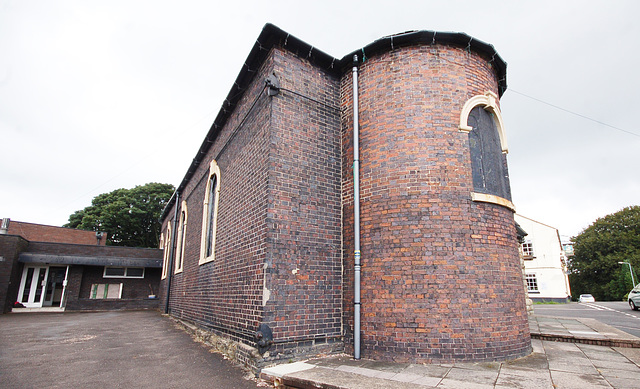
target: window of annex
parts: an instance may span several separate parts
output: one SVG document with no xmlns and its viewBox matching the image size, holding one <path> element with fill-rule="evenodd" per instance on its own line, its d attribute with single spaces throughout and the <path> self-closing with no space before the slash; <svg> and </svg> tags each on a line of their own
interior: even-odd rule
<svg viewBox="0 0 640 389">
<path fill-rule="evenodd" d="M 122 295 L 122 291 L 123 283 L 116 283 L 114 284 L 92 284 L 91 289 L 90 295 L 89 299 L 121 299 Z"/>
<path fill-rule="evenodd" d="M 169 258 L 171 246 L 171 222 L 169 222 L 167 226 L 167 230 L 166 230 L 164 242 L 165 242 L 164 246 L 163 259 L 163 265 L 161 279 L 165 279 L 167 276 L 169 265 Z"/>
<path fill-rule="evenodd" d="M 215 249 L 217 226 L 217 219 L 219 204 L 220 188 L 221 184 L 220 175 L 220 169 L 216 161 L 212 160 L 210 164 L 209 176 L 206 187 L 203 208 L 201 247 L 201 251 L 199 264 L 209 263 L 215 259 Z"/>
<path fill-rule="evenodd" d="M 500 111 L 497 105 L 497 96 L 491 92 L 487 92 L 483 95 L 478 95 L 473 97 L 466 102 L 461 112 L 459 130 L 469 133 L 469 140 L 473 185 L 473 191 L 471 195 L 473 201 L 489 202 L 505 206 L 516 211 L 511 201 L 511 194 L 507 167 L 506 156 L 508 151 L 505 132 Z"/>
<path fill-rule="evenodd" d="M 104 266 L 103 278 L 144 278 L 144 267 L 128 267 L 108 266 Z"/>
<path fill-rule="evenodd" d="M 186 201 L 182 201 L 181 208 L 176 238 L 177 238 L 176 248 L 175 263 L 175 273 L 179 273 L 183 271 L 186 232 L 188 214 Z"/>
</svg>

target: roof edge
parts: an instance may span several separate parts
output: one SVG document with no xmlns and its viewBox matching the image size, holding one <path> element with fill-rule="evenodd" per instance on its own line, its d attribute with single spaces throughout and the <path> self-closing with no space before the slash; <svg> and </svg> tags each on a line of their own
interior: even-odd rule
<svg viewBox="0 0 640 389">
<path fill-rule="evenodd" d="M 469 51 L 475 52 L 486 58 L 488 62 L 494 66 L 498 77 L 498 90 L 500 97 L 507 90 L 506 73 L 507 64 L 496 51 L 493 45 L 484 42 L 462 32 L 443 32 L 424 30 L 418 31 L 411 31 L 383 37 L 371 43 L 344 56 L 340 61 L 344 73 L 352 63 L 354 55 L 370 57 L 394 50 L 400 47 L 411 46 L 419 44 L 428 44 L 433 45 L 438 44 L 449 45 L 466 48 Z"/>
<path fill-rule="evenodd" d="M 247 87 L 254 79 L 258 70 L 274 46 L 279 46 L 307 60 L 330 73 L 338 76 L 347 71 L 352 64 L 353 55 L 364 53 L 369 56 L 378 55 L 399 47 L 421 44 L 443 44 L 459 46 L 478 53 L 487 58 L 489 62 L 494 64 L 498 77 L 498 87 L 500 97 L 506 90 L 506 63 L 498 54 L 493 46 L 463 33 L 427 31 L 412 31 L 386 36 L 377 40 L 338 59 L 322 51 L 270 23 L 266 23 L 257 38 L 220 110 L 181 182 L 178 186 L 162 211 L 160 220 L 164 220 L 176 202 L 177 195 L 183 192 L 188 183 L 193 176 L 221 130 L 243 96 Z"/>
</svg>

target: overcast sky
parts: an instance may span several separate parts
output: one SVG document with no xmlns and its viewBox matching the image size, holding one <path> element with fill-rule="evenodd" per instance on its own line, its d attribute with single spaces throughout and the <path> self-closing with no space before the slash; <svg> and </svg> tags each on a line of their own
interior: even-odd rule
<svg viewBox="0 0 640 389">
<path fill-rule="evenodd" d="M 640 2 L 636 1 L 361 1 L 224 1 L 222 6 L 212 1 L 0 1 L 0 216 L 20 221 L 54 225 L 66 224 L 70 214 L 89 205 L 95 195 L 150 182 L 179 184 L 264 24 L 270 22 L 337 59 L 383 36 L 410 30 L 460 31 L 493 45 L 507 63 L 508 89 L 500 101 L 509 145 L 508 159 L 513 197 L 518 213 L 554 227 L 564 236 L 575 236 L 597 218 L 640 203 L 640 130 L 636 95 L 640 89 Z"/>
</svg>

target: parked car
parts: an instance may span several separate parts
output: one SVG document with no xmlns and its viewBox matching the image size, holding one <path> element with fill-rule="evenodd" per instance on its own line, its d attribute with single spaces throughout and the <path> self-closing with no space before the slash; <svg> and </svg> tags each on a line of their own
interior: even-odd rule
<svg viewBox="0 0 640 389">
<path fill-rule="evenodd" d="M 628 297 L 628 303 L 631 309 L 636 310 L 638 310 L 640 306 L 640 284 L 638 284 L 629 292 Z"/>
<path fill-rule="evenodd" d="M 579 302 L 583 303 L 588 302 L 595 302 L 595 298 L 590 294 L 581 294 L 579 297 Z"/>
</svg>

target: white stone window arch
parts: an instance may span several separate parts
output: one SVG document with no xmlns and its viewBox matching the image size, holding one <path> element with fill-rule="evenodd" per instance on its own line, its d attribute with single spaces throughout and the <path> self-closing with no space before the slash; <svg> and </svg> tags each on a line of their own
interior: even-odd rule
<svg viewBox="0 0 640 389">
<path fill-rule="evenodd" d="M 205 192 L 203 208 L 201 247 L 201 251 L 199 264 L 209 263 L 215 259 L 215 246 L 217 230 L 217 219 L 219 204 L 219 199 L 221 183 L 221 174 L 220 169 L 216 161 L 212 160 L 210 164 L 209 175 Z"/>
<path fill-rule="evenodd" d="M 188 215 L 187 203 L 183 200 L 181 205 L 180 216 L 178 224 L 177 234 L 176 236 L 177 240 L 175 268 L 175 273 L 179 273 L 183 271 L 184 263 L 184 255 L 186 243 L 186 234 Z"/>
<path fill-rule="evenodd" d="M 484 109 L 493 113 L 495 118 L 503 154 L 504 153 L 508 153 L 508 149 L 505 130 L 500 110 L 497 104 L 498 97 L 495 93 L 488 91 L 483 95 L 477 95 L 468 100 L 465 104 L 461 112 L 459 129 L 464 132 L 470 132 L 473 128 L 468 125 L 468 120 L 470 112 L 477 106 L 482 106 Z"/>
<path fill-rule="evenodd" d="M 511 201 L 511 197 L 506 160 L 508 149 L 505 130 L 500 110 L 497 104 L 498 96 L 491 91 L 487 91 L 482 95 L 477 95 L 471 98 L 466 102 L 461 111 L 459 129 L 469 134 L 471 163 L 473 180 L 473 190 L 470 195 L 473 201 L 487 202 L 501 205 L 509 208 L 515 212 L 515 207 Z M 481 123 L 488 123 L 485 128 L 474 129 L 469 121 L 472 114 L 475 120 L 477 114 L 485 120 Z"/>
</svg>

